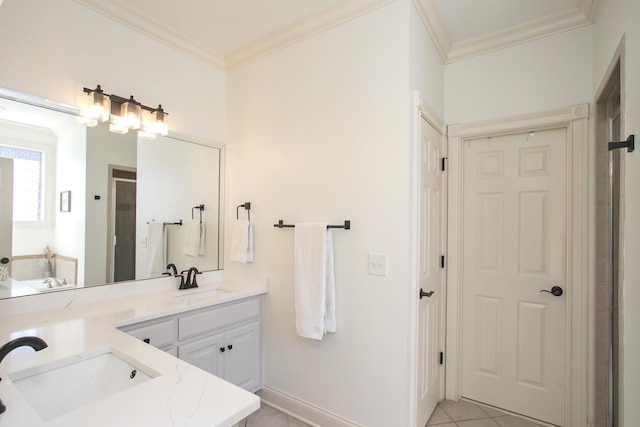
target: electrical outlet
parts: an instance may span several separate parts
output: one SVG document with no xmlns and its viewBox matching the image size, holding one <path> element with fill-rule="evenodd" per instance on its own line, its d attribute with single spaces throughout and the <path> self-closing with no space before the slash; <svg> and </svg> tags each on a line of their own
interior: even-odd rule
<svg viewBox="0 0 640 427">
<path fill-rule="evenodd" d="M 370 275 L 387 276 L 388 274 L 388 258 L 387 254 L 377 253 L 369 253 L 368 258 L 368 272 Z"/>
</svg>

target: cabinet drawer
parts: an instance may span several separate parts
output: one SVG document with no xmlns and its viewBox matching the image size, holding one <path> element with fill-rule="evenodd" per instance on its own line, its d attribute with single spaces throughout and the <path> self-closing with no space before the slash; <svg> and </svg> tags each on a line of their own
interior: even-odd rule
<svg viewBox="0 0 640 427">
<path fill-rule="evenodd" d="M 145 326 L 138 327 L 124 328 L 122 330 L 127 333 L 156 347 L 160 347 L 166 345 L 171 344 L 175 341 L 176 333 L 176 322 L 171 318 L 170 320 L 163 321 Z"/>
<path fill-rule="evenodd" d="M 231 305 L 212 309 L 195 314 L 182 317 L 179 320 L 178 334 L 180 340 L 206 332 L 215 330 L 239 322 L 255 319 L 260 316 L 260 299 L 253 299 L 244 302 L 236 303 Z"/>
</svg>

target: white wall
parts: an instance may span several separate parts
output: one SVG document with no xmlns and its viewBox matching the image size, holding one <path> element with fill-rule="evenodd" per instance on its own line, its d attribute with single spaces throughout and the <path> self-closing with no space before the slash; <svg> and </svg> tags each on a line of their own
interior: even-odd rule
<svg viewBox="0 0 640 427">
<path fill-rule="evenodd" d="M 622 340 L 623 386 L 623 396 L 622 421 L 626 427 L 636 425 L 640 419 L 640 407 L 637 403 L 637 398 L 640 393 L 640 368 L 637 362 L 640 358 L 640 342 L 637 329 L 640 324 L 640 312 L 637 308 L 640 304 L 640 266 L 637 261 L 640 257 L 640 225 L 634 219 L 640 216 L 640 194 L 635 187 L 640 180 L 640 158 L 636 152 L 625 155 L 625 186 L 624 235 L 624 270 L 622 314 L 623 332 Z M 640 134 L 640 69 L 640 28 L 637 23 L 640 18 L 640 3 L 635 0 L 608 0 L 599 2 L 594 25 L 594 72 L 593 91 L 595 92 L 602 82 L 606 71 L 623 36 L 625 40 L 623 79 L 626 87 L 623 97 L 624 119 L 623 135 Z"/>
<path fill-rule="evenodd" d="M 228 73 L 227 95 L 227 177 L 226 248 L 235 216 L 235 206 L 248 200 L 252 203 L 251 216 L 255 232 L 255 263 L 246 265 L 225 261 L 226 269 L 267 275 L 270 283 L 265 305 L 266 385 L 366 426 L 408 425 L 408 374 L 409 243 L 409 162 L 410 120 L 408 1 L 396 2 Z M 280 218 L 287 223 L 322 221 L 341 224 L 346 218 L 352 221 L 351 231 L 333 230 L 337 289 L 337 332 L 317 341 L 297 337 L 294 328 L 293 283 L 293 230 L 272 227 Z M 383 252 L 389 255 L 389 277 L 367 275 L 367 252 Z"/>
<path fill-rule="evenodd" d="M 466 123 L 561 108 L 576 104 L 592 102 L 592 27 L 588 26 L 501 50 L 455 62 L 445 65 L 445 119 L 448 124 Z"/>
<path fill-rule="evenodd" d="M 169 126 L 174 131 L 220 141 L 224 134 L 225 106 L 225 77 L 223 73 L 163 45 L 100 15 L 72 0 L 43 1 L 39 0 L 5 0 L 0 9 L 0 56 L 2 63 L 0 70 L 0 86 L 74 105 L 79 105 L 79 98 L 84 96 L 81 89 L 101 84 L 105 91 L 125 97 L 132 95 L 141 103 L 151 106 L 161 104 L 169 114 Z"/>
<path fill-rule="evenodd" d="M 84 285 L 85 259 L 85 232 L 86 180 L 77 178 L 86 176 L 86 138 L 87 132 L 85 127 L 80 125 L 65 128 L 57 133 L 57 160 L 56 197 L 55 247 L 57 254 L 77 258 L 78 262 L 77 280 L 79 285 Z M 59 212 L 59 195 L 61 191 L 71 191 L 71 212 Z"/>
<path fill-rule="evenodd" d="M 445 99 L 444 64 L 421 18 L 416 9 L 413 1 L 409 2 L 410 14 L 410 48 L 411 52 L 410 79 L 410 85 L 412 90 L 418 90 L 425 104 L 444 121 L 445 114 L 444 109 Z"/>
</svg>

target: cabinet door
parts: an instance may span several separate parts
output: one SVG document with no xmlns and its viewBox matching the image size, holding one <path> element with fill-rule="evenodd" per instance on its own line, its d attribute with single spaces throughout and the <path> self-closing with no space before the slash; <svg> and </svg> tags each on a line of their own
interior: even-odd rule
<svg viewBox="0 0 640 427">
<path fill-rule="evenodd" d="M 183 360 L 212 374 L 222 378 L 224 374 L 224 358 L 226 350 L 224 339 L 224 333 L 203 338 L 194 342 L 182 345 L 178 347 L 178 357 Z"/>
<path fill-rule="evenodd" d="M 225 333 L 225 342 L 227 350 L 225 357 L 225 372 L 224 379 L 236 385 L 249 391 L 255 391 L 260 388 L 261 372 L 261 355 L 260 332 L 260 323 L 257 322 L 232 329 Z"/>
</svg>

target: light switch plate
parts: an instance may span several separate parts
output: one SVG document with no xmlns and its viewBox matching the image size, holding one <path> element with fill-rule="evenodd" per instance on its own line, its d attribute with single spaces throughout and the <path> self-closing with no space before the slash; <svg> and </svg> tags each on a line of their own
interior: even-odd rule
<svg viewBox="0 0 640 427">
<path fill-rule="evenodd" d="M 388 274 L 388 255 L 381 253 L 369 253 L 368 258 L 368 272 L 370 275 L 387 276 Z"/>
</svg>

